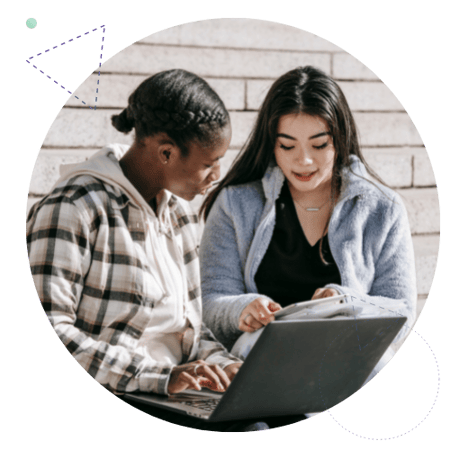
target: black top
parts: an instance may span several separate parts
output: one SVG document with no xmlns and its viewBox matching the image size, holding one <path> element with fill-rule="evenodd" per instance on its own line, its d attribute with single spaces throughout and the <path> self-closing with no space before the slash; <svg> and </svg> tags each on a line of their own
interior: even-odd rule
<svg viewBox="0 0 450 450">
<path fill-rule="evenodd" d="M 322 251 L 324 258 L 329 264 L 324 264 L 321 259 L 319 250 L 320 240 L 313 246 L 310 245 L 305 236 L 298 218 L 293 200 L 286 182 L 276 202 L 276 221 L 272 238 L 266 253 L 255 275 L 255 280 L 258 292 L 267 296 L 279 303 L 283 307 L 293 303 L 310 300 L 316 289 L 321 288 L 330 283 L 340 284 L 341 280 L 337 266 L 331 254 L 328 241 L 328 235 L 323 236 Z"/>
</svg>

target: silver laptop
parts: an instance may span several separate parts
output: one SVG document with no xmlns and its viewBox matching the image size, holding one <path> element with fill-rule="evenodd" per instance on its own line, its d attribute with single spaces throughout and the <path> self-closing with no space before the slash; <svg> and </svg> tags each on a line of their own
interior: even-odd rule
<svg viewBox="0 0 450 450">
<path fill-rule="evenodd" d="M 225 393 L 220 394 L 204 389 L 200 392 L 189 390 L 175 395 L 165 396 L 143 393 L 124 394 L 125 399 L 190 415 L 211 422 L 269 417 L 320 412 L 330 408 L 356 392 L 363 384 L 406 321 L 405 317 L 391 317 L 356 319 L 352 318 L 338 319 L 323 319 L 303 321 L 274 321 L 267 325 L 246 359 L 241 368 Z"/>
</svg>

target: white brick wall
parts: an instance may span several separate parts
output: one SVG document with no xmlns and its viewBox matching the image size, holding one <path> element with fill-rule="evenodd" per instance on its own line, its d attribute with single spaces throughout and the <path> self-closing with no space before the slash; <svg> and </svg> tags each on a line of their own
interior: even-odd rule
<svg viewBox="0 0 450 450">
<path fill-rule="evenodd" d="M 219 19 L 186 24 L 182 26 L 171 28 L 152 35 L 142 40 L 143 43 L 181 45 L 186 46 L 242 48 L 281 50 L 310 51 L 321 51 L 332 52 L 341 50 L 333 44 L 310 33 L 305 32 L 296 28 L 275 23 L 246 19 L 223 20 Z"/>
<path fill-rule="evenodd" d="M 422 295 L 428 293 L 433 279 L 436 265 L 439 245 L 439 236 L 435 235 L 425 236 L 418 235 L 413 237 L 417 278 L 417 283 L 418 293 Z"/>
<path fill-rule="evenodd" d="M 332 73 L 333 77 L 339 79 L 350 80 L 378 80 L 375 74 L 363 64 L 352 56 L 346 53 L 337 53 L 333 55 L 333 69 Z"/>
<path fill-rule="evenodd" d="M 44 147 L 83 147 L 102 146 L 105 142 L 116 141 L 129 143 L 131 138 L 120 133 L 112 127 L 110 120 L 111 116 L 121 111 L 117 109 L 77 109 L 63 108 L 50 129 L 44 141 Z M 421 145 L 420 136 L 406 113 L 364 113 L 354 113 L 355 120 L 361 136 L 361 142 L 363 146 L 402 146 Z M 257 113 L 252 111 L 231 111 L 231 118 L 233 129 L 232 146 L 241 146 L 250 132 Z M 84 131 L 86 122 L 91 126 Z"/>
<path fill-rule="evenodd" d="M 79 109 L 63 108 L 52 125 L 44 141 L 43 148 L 59 147 L 62 148 L 85 148 L 100 147 L 109 142 L 115 141 L 127 143 L 131 143 L 132 139 L 119 132 L 112 127 L 110 118 L 112 114 L 117 114 L 120 110 L 109 110 L 99 109 L 95 111 L 90 109 Z"/>
<path fill-rule="evenodd" d="M 362 111 L 404 111 L 400 103 L 390 90 L 382 82 L 363 82 L 359 81 L 355 82 L 343 81 L 339 81 L 338 83 L 343 91 L 350 106 L 353 112 Z M 247 81 L 247 109 L 258 110 L 274 79 L 267 79 L 265 80 L 251 80 Z"/>
<path fill-rule="evenodd" d="M 412 234 L 422 234 L 439 233 L 439 206 L 437 192 L 437 188 L 424 188 L 422 189 L 407 189 L 399 191 L 405 203 L 408 215 Z"/>
<path fill-rule="evenodd" d="M 386 183 L 391 187 L 402 188 L 412 187 L 413 179 L 413 151 L 408 148 L 367 148 L 363 147 L 362 151 L 364 157 L 369 165 L 379 176 Z"/>
<path fill-rule="evenodd" d="M 418 132 L 394 94 L 363 64 L 331 43 L 309 33 L 279 24 L 246 19 L 221 19 L 188 24 L 166 30 L 148 37 L 124 50 L 103 64 L 98 93 L 97 110 L 93 111 L 82 105 L 75 95 L 93 107 L 98 77 L 97 72 L 80 86 L 61 111 L 48 133 L 36 163 L 31 182 L 28 208 L 50 189 L 59 176 L 59 165 L 81 161 L 109 142 L 132 143 L 133 133 L 127 136 L 117 132 L 110 124 L 110 116 L 119 112 L 126 106 L 128 97 L 141 81 L 158 71 L 174 68 L 184 68 L 205 77 L 223 99 L 231 115 L 233 134 L 230 150 L 222 163 L 222 175 L 227 171 L 248 136 L 265 93 L 276 78 L 296 66 L 309 64 L 317 66 L 334 77 L 343 89 L 355 117 L 361 138 L 365 158 L 376 172 L 402 195 L 408 212 L 416 255 L 417 281 L 422 306 L 430 287 L 435 268 L 439 239 L 439 206 L 433 170 Z M 199 197 L 193 202 L 196 208 L 203 200 Z"/>
<path fill-rule="evenodd" d="M 414 158 L 413 185 L 417 187 L 430 186 L 436 185 L 436 183 L 430 160 L 424 148 L 419 148 L 414 150 Z"/>
<path fill-rule="evenodd" d="M 67 102 L 67 106 L 80 107 L 80 101 L 74 97 L 76 96 L 86 102 L 87 106 L 95 107 L 95 93 L 98 86 L 98 98 L 102 108 L 121 108 L 126 107 L 129 96 L 140 83 L 146 79 L 148 75 L 101 74 L 99 85 L 97 86 L 98 75 L 96 74 L 89 77 L 74 93 Z M 206 77 L 207 81 L 220 96 L 230 110 L 245 110 L 245 79 L 210 78 Z"/>
<path fill-rule="evenodd" d="M 419 135 L 414 125 L 408 115 L 404 112 L 383 113 L 357 112 L 354 115 L 361 139 L 362 146 L 409 146 L 414 145 L 419 146 L 423 145 Z"/>
<path fill-rule="evenodd" d="M 85 150 L 81 151 L 77 150 L 41 150 L 39 154 L 35 165 L 32 179 L 30 185 L 30 192 L 39 195 L 44 195 L 49 192 L 53 185 L 58 179 L 60 175 L 60 169 L 61 165 L 78 163 L 84 161 L 94 154 L 97 150 Z"/>
<path fill-rule="evenodd" d="M 198 47 L 184 47 L 145 45 L 134 45 L 125 49 L 103 64 L 102 69 L 106 72 L 144 74 L 152 73 L 176 67 L 190 71 L 204 77 L 234 77 L 267 78 L 278 77 L 293 67 L 303 65 L 313 65 L 327 72 L 330 72 L 330 55 L 323 53 L 317 53 L 269 50 L 265 51 L 244 49 L 240 50 L 232 49 Z"/>
<path fill-rule="evenodd" d="M 56 118 L 47 135 L 44 141 L 43 148 L 85 148 L 100 147 L 109 142 L 115 142 L 131 144 L 133 139 L 133 134 L 125 135 L 117 131 L 111 124 L 111 116 L 120 112 L 120 110 L 106 109 L 99 109 L 95 111 L 90 109 L 74 109 L 64 108 Z M 233 133 L 232 133 L 231 147 L 241 147 L 250 132 L 257 113 L 246 111 L 231 111 L 230 114 Z M 84 128 L 86 123 L 90 123 L 88 132 L 79 132 Z"/>
<path fill-rule="evenodd" d="M 403 111 L 403 107 L 390 90 L 381 82 L 355 82 L 341 81 L 339 84 L 344 93 L 352 111 Z"/>
</svg>

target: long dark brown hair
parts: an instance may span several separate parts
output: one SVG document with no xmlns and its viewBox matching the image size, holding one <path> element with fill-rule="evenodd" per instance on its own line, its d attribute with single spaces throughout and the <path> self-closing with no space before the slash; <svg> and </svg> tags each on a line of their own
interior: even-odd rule
<svg viewBox="0 0 450 450">
<path fill-rule="evenodd" d="M 350 155 L 356 155 L 364 165 L 371 176 L 381 183 L 386 184 L 370 169 L 361 153 L 357 130 L 354 119 L 344 94 L 336 82 L 328 75 L 316 68 L 309 66 L 295 68 L 283 75 L 273 83 L 261 107 L 252 131 L 240 154 L 227 174 L 215 188 L 207 196 L 200 209 L 200 213 L 206 219 L 214 202 L 222 189 L 228 186 L 242 184 L 261 179 L 266 171 L 270 161 L 274 159 L 274 152 L 279 120 L 282 116 L 301 113 L 322 118 L 327 124 L 333 140 L 334 147 L 336 151 L 336 157 L 333 169 L 331 200 L 333 208 L 338 197 L 341 184 L 341 176 L 343 168 L 350 166 Z M 324 231 L 325 235 L 329 220 Z"/>
</svg>

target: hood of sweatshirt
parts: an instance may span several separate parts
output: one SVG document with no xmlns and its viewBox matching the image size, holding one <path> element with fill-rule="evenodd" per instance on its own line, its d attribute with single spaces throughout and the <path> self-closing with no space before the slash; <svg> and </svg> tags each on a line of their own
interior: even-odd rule
<svg viewBox="0 0 450 450">
<path fill-rule="evenodd" d="M 61 176 L 54 186 L 58 185 L 60 182 L 79 175 L 89 175 L 118 188 L 126 194 L 134 205 L 148 212 L 151 216 L 155 216 L 155 213 L 139 192 L 125 176 L 118 161 L 127 152 L 130 147 L 129 145 L 121 144 L 115 144 L 109 144 L 90 158 L 82 163 L 65 165 L 61 166 L 60 171 Z M 174 203 L 177 199 L 167 191 L 164 191 L 162 202 L 163 204 L 168 203 L 171 198 Z M 159 211 L 164 208 L 158 208 Z"/>
<path fill-rule="evenodd" d="M 117 188 L 127 196 L 130 202 L 138 208 L 146 212 L 153 225 L 148 228 L 148 244 L 154 257 L 156 273 L 160 275 L 156 278 L 163 293 L 162 299 L 169 297 L 169 293 L 176 290 L 169 287 L 168 282 L 169 276 L 161 266 L 161 261 L 172 260 L 172 256 L 168 257 L 166 247 L 171 244 L 161 244 L 163 235 L 169 241 L 174 241 L 175 235 L 169 213 L 176 208 L 178 199 L 167 190 L 163 190 L 162 198 L 157 210 L 158 216 L 147 202 L 124 174 L 119 163 L 120 158 L 129 150 L 130 146 L 122 144 L 109 144 L 83 163 L 62 166 L 61 171 L 62 175 L 57 183 L 78 176 L 88 175 Z M 177 263 L 182 274 L 184 270 L 182 253 L 178 245 L 174 243 L 173 250 L 177 255 Z M 180 284 L 184 286 L 183 279 Z"/>
</svg>

